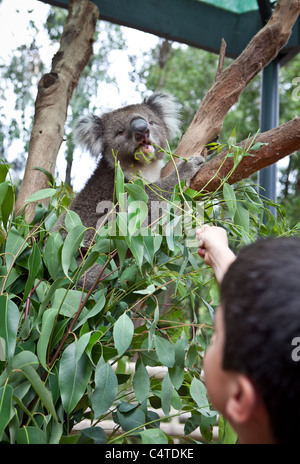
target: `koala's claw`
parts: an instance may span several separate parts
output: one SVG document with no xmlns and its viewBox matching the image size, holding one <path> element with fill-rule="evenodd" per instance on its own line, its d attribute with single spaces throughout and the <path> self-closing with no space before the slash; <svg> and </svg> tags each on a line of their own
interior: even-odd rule
<svg viewBox="0 0 300 464">
<path fill-rule="evenodd" d="M 193 178 L 197 173 L 200 169 L 201 165 L 203 164 L 205 160 L 202 156 L 198 156 L 200 157 L 192 157 L 186 160 L 187 161 L 182 161 L 178 166 L 178 171 L 180 178 L 185 179 L 186 179 L 187 186 L 189 186 Z"/>
</svg>

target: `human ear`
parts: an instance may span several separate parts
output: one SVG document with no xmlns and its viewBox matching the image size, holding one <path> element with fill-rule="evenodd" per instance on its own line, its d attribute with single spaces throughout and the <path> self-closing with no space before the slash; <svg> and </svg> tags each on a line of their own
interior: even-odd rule
<svg viewBox="0 0 300 464">
<path fill-rule="evenodd" d="M 226 417 L 231 421 L 237 424 L 241 424 L 245 422 L 250 418 L 254 411 L 255 407 L 257 403 L 257 394 L 255 389 L 251 381 L 244 375 L 239 374 L 232 380 L 232 384 L 230 388 L 229 395 L 228 399 L 226 403 Z"/>
</svg>

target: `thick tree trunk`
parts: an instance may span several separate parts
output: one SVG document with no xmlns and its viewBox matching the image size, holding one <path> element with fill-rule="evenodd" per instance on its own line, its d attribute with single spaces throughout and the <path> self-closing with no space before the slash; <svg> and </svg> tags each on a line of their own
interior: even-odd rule
<svg viewBox="0 0 300 464">
<path fill-rule="evenodd" d="M 226 69 L 219 74 L 203 101 L 187 131 L 183 136 L 175 152 L 176 155 L 186 157 L 203 155 L 206 145 L 215 139 L 221 131 L 224 119 L 230 108 L 238 101 L 241 94 L 252 79 L 268 64 L 275 58 L 289 39 L 292 28 L 300 13 L 300 0 L 279 0 L 271 18 L 264 28 L 258 32 L 238 58 Z M 163 169 L 163 178 L 175 168 L 171 160 Z"/>
<path fill-rule="evenodd" d="M 93 38 L 98 17 L 99 11 L 95 4 L 87 0 L 70 0 L 69 12 L 61 39 L 59 50 L 53 58 L 51 72 L 43 76 L 39 82 L 35 110 L 34 123 L 29 145 L 29 150 L 24 177 L 20 189 L 16 204 L 16 209 L 19 213 L 24 206 L 27 199 L 34 192 L 47 187 L 47 178 L 42 172 L 34 170 L 35 167 L 41 167 L 55 175 L 56 158 L 63 139 L 65 122 L 70 99 L 82 72 L 92 53 Z M 28 220 L 32 219 L 33 207 L 27 207 L 26 212 Z"/>
<path fill-rule="evenodd" d="M 231 175 L 228 181 L 231 184 L 235 183 L 276 162 L 300 148 L 300 117 L 297 117 L 292 120 L 276 128 L 260 134 L 255 139 L 255 143 L 268 143 L 268 145 L 263 145 L 259 150 L 249 151 L 252 156 L 245 156 Z M 191 188 L 198 191 L 202 190 L 213 192 L 218 188 L 221 182 L 230 172 L 234 165 L 233 157 L 226 157 L 227 153 L 224 151 L 219 154 L 203 165 L 201 169 L 192 181 Z M 239 146 L 249 148 L 252 139 L 240 143 Z"/>
</svg>

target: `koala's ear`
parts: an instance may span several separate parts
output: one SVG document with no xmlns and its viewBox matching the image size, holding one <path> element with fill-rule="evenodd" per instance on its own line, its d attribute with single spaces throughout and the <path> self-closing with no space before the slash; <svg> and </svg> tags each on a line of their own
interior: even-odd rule
<svg viewBox="0 0 300 464">
<path fill-rule="evenodd" d="M 179 133 L 180 129 L 180 121 L 179 114 L 180 106 L 179 104 L 172 95 L 162 92 L 155 92 L 149 97 L 144 99 L 144 103 L 152 107 L 152 109 L 162 117 L 166 126 L 168 133 L 168 137 L 170 140 L 175 137 Z"/>
<path fill-rule="evenodd" d="M 102 119 L 94 115 L 89 115 L 81 117 L 77 120 L 74 127 L 73 138 L 75 144 L 89 150 L 92 156 L 97 157 L 100 155 L 103 149 L 104 141 L 103 142 L 104 133 L 104 129 Z"/>
</svg>

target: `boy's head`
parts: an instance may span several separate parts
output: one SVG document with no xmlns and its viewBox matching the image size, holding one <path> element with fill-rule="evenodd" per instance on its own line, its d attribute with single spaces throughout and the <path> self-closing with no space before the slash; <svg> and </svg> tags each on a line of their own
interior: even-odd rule
<svg viewBox="0 0 300 464">
<path fill-rule="evenodd" d="M 224 375 L 223 388 L 224 402 L 220 404 L 220 412 L 226 415 L 228 411 L 228 398 L 233 389 L 232 380 L 239 381 L 240 391 L 235 398 L 234 408 L 248 406 L 247 415 L 252 414 L 252 440 L 255 435 L 255 426 L 258 433 L 262 433 L 268 427 L 271 435 L 266 440 L 273 440 L 278 443 L 292 443 L 297 439 L 300 415 L 300 363 L 292 354 L 295 349 L 293 342 L 300 334 L 300 238 L 292 237 L 263 240 L 244 248 L 228 270 L 221 284 L 221 306 L 216 323 L 217 338 L 211 344 L 219 343 L 220 365 L 220 375 Z M 208 351 L 205 364 L 208 392 L 211 386 L 211 371 L 213 367 L 208 365 L 212 360 Z M 243 430 L 246 437 L 242 416 L 234 416 L 237 411 L 234 409 L 232 422 Z M 265 422 L 262 430 L 259 432 L 259 421 L 263 417 Z M 247 402 L 241 406 L 242 399 Z M 247 396 L 251 389 L 251 395 Z"/>
</svg>

